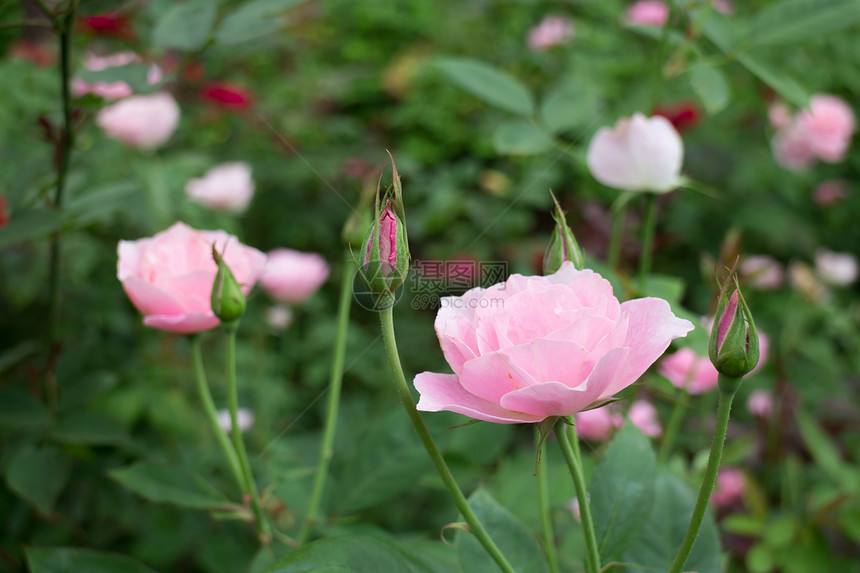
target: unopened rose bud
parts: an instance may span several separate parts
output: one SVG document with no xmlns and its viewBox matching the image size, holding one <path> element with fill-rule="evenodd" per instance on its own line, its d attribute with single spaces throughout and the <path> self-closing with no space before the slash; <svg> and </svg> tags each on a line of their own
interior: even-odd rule
<svg viewBox="0 0 860 573">
<path fill-rule="evenodd" d="M 360 264 L 360 271 L 370 291 L 377 294 L 386 294 L 391 293 L 401 286 L 407 277 L 409 265 L 409 254 L 405 228 L 401 220 L 394 211 L 390 200 L 384 209 L 379 213 L 368 231 L 361 249 L 362 257 Z"/>
<path fill-rule="evenodd" d="M 752 316 L 738 286 L 736 277 L 732 274 L 726 281 L 721 291 L 719 303 L 710 339 L 709 352 L 710 358 L 715 367 L 723 376 L 720 377 L 720 387 L 723 392 L 736 390 L 743 376 L 753 370 L 759 359 L 759 341 Z"/>
<path fill-rule="evenodd" d="M 566 221 L 565 214 L 554 195 L 553 199 L 555 203 L 555 209 L 553 216 L 556 224 L 551 238 L 543 259 L 543 275 L 550 275 L 559 270 L 565 261 L 571 261 L 577 270 L 582 270 L 584 265 L 582 252 L 571 230 Z"/>
<path fill-rule="evenodd" d="M 223 322 L 232 322 L 238 320 L 244 313 L 246 306 L 246 299 L 237 280 L 224 260 L 222 254 L 219 254 L 213 244 L 212 255 L 218 268 L 213 285 L 211 297 L 211 307 L 215 315 Z"/>
</svg>

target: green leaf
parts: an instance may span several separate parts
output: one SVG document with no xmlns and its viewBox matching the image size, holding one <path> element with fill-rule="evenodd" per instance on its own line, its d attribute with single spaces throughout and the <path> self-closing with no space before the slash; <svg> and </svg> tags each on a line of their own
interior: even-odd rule
<svg viewBox="0 0 860 573">
<path fill-rule="evenodd" d="M 860 476 L 846 464 L 842 460 L 841 456 L 825 432 L 821 430 L 805 410 L 796 409 L 796 417 L 802 437 L 816 463 L 827 475 L 848 492 L 856 493 L 860 487 Z"/>
<path fill-rule="evenodd" d="M 529 116 L 533 114 L 535 108 L 532 94 L 526 86 L 517 79 L 505 72 L 479 61 L 460 58 L 439 58 L 434 64 L 454 83 L 461 88 L 487 103 L 513 113 Z"/>
<path fill-rule="evenodd" d="M 757 13 L 751 22 L 749 40 L 758 45 L 799 44 L 806 40 L 833 34 L 860 22 L 860 0 L 783 0 L 784 1 L 769 4 Z"/>
<path fill-rule="evenodd" d="M 778 92 L 787 100 L 796 106 L 802 108 L 807 107 L 809 96 L 805 89 L 794 79 L 775 69 L 766 64 L 751 54 L 747 53 L 737 54 L 737 60 L 745 67 L 762 81 Z"/>
<path fill-rule="evenodd" d="M 668 472 L 660 472 L 656 480 L 656 494 L 653 509 L 640 535 L 624 554 L 623 559 L 626 565 L 628 573 L 653 573 L 657 571 L 668 571 L 686 532 L 696 499 L 693 493 L 681 480 Z M 684 566 L 683 571 L 695 571 L 699 573 L 720 573 L 720 547 L 717 527 L 710 512 L 707 511 L 692 551 Z"/>
<path fill-rule="evenodd" d="M 69 201 L 66 207 L 66 216 L 73 221 L 74 226 L 80 227 L 91 223 L 111 214 L 115 211 L 126 207 L 129 196 L 138 191 L 140 187 L 138 183 L 131 181 L 118 182 L 94 189 L 86 193 L 75 197 Z"/>
<path fill-rule="evenodd" d="M 133 62 L 125 65 L 108 67 L 101 70 L 81 70 L 75 75 L 86 83 L 94 83 L 99 82 L 110 83 L 123 82 L 127 84 L 134 93 L 144 93 L 153 91 L 158 85 L 150 85 L 148 78 L 150 71 L 150 65 L 145 63 L 137 62 Z"/>
<path fill-rule="evenodd" d="M 702 31 L 703 35 L 716 45 L 723 53 L 729 54 L 734 48 L 737 43 L 737 37 L 738 35 L 735 24 L 732 19 L 710 7 L 705 7 L 693 12 L 695 20 L 703 19 Z M 708 13 L 703 14 L 704 10 Z"/>
<path fill-rule="evenodd" d="M 191 51 L 196 50 L 204 46 L 209 39 L 216 16 L 216 4 L 208 0 L 193 0 L 174 5 L 163 14 L 156 24 L 152 34 L 152 45 L 158 48 Z"/>
<path fill-rule="evenodd" d="M 373 537 L 352 535 L 313 542 L 295 551 L 268 568 L 263 573 L 375 573 L 387 572 L 408 573 L 439 573 L 440 569 L 432 566 L 429 559 L 415 551 L 413 547 L 405 548 L 392 541 Z"/>
<path fill-rule="evenodd" d="M 583 86 L 566 82 L 548 92 L 542 102 L 539 113 L 542 124 L 553 134 L 583 129 L 589 126 L 600 112 L 601 103 L 598 94 L 593 90 Z"/>
<path fill-rule="evenodd" d="M 278 29 L 284 23 L 278 17 L 287 10 L 303 2 L 305 0 L 255 0 L 241 5 L 225 17 L 215 33 L 216 42 L 223 45 L 234 45 L 261 37 Z"/>
<path fill-rule="evenodd" d="M 11 428 L 30 427 L 44 425 L 49 422 L 48 410 L 43 403 L 29 393 L 13 388 L 0 389 L 0 428 Z"/>
<path fill-rule="evenodd" d="M 469 504 L 486 529 L 489 535 L 500 549 L 514 570 L 532 573 L 539 573 L 547 571 L 547 566 L 540 548 L 535 540 L 517 518 L 501 505 L 484 489 L 478 489 L 469 497 Z M 462 571 L 472 573 L 497 573 L 499 568 L 473 534 L 458 530 L 455 537 L 455 546 L 457 550 Z"/>
<path fill-rule="evenodd" d="M 552 149 L 554 144 L 553 137 L 527 120 L 523 119 L 514 119 L 500 124 L 496 129 L 493 135 L 493 144 L 496 151 L 501 154 L 520 155 L 533 155 L 543 153 Z"/>
<path fill-rule="evenodd" d="M 129 440 L 124 428 L 120 422 L 108 414 L 98 411 L 78 411 L 70 414 L 60 419 L 50 434 L 56 440 L 62 442 L 76 444 L 98 445 L 124 443 Z"/>
<path fill-rule="evenodd" d="M 26 556 L 29 567 L 30 573 L 156 573 L 154 570 L 131 558 L 123 555 L 94 551 L 86 549 L 49 547 L 49 548 L 31 547 L 26 549 Z"/>
<path fill-rule="evenodd" d="M 4 227 L 0 228 L 0 247 L 44 238 L 56 231 L 61 229 L 63 225 L 63 218 L 56 211 L 45 209 L 28 209 L 15 209 L 10 220 Z"/>
<path fill-rule="evenodd" d="M 44 446 L 40 447 L 29 445 L 17 451 L 8 462 L 6 477 L 10 489 L 37 507 L 42 513 L 50 514 L 59 495 L 66 483 L 71 470 L 71 460 L 57 448 L 53 446 Z"/>
<path fill-rule="evenodd" d="M 713 114 L 723 110 L 728 105 L 730 98 L 730 88 L 725 76 L 719 68 L 701 63 L 690 68 L 689 80 L 693 90 L 699 98 L 708 113 Z"/>
<path fill-rule="evenodd" d="M 651 512 L 655 496 L 656 460 L 649 441 L 629 420 L 612 441 L 603 459 L 596 468 L 592 477 L 589 492 L 601 558 L 604 563 L 617 560 L 638 536 Z"/>
<path fill-rule="evenodd" d="M 202 510 L 213 510 L 226 509 L 230 502 L 223 494 L 212 487 L 200 475 L 180 467 L 146 461 L 142 461 L 128 467 L 111 470 L 109 475 L 126 487 L 152 502 L 168 503 L 183 507 Z"/>
</svg>

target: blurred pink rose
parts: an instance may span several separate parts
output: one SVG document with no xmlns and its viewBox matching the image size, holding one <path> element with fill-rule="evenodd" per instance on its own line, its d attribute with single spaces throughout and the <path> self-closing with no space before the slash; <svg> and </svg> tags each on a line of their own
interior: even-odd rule
<svg viewBox="0 0 860 573">
<path fill-rule="evenodd" d="M 171 95 L 165 92 L 150 95 L 130 96 L 101 110 L 95 120 L 108 136 L 138 149 L 150 149 L 160 146 L 170 138 L 178 124 L 180 113 L 179 106 Z"/>
<path fill-rule="evenodd" d="M 839 97 L 827 94 L 816 94 L 810 98 L 809 108 L 802 110 L 787 123 L 783 117 L 779 117 L 777 122 L 771 117 L 772 124 L 780 124 L 773 140 L 773 150 L 778 162 L 788 169 L 801 169 L 809 166 L 817 159 L 830 163 L 835 163 L 843 160 L 850 145 L 856 125 L 854 113 L 850 106 Z"/>
<path fill-rule="evenodd" d="M 192 200 L 212 209 L 234 213 L 240 213 L 245 211 L 253 196 L 255 188 L 250 168 L 246 163 L 236 162 L 229 162 L 212 168 L 201 178 L 193 178 L 185 186 L 186 195 Z"/>
<path fill-rule="evenodd" d="M 830 206 L 838 202 L 848 196 L 849 186 L 848 182 L 844 180 L 826 180 L 817 185 L 813 192 L 813 198 L 816 203 L 821 206 Z"/>
<path fill-rule="evenodd" d="M 557 273 L 547 276 L 512 275 L 507 281 L 488 288 L 473 288 L 460 297 L 444 297 L 435 324 L 443 353 L 455 374 L 424 372 L 416 376 L 414 383 L 421 396 L 417 408 L 426 411 L 448 410 L 483 420 L 500 423 L 537 422 L 551 416 L 568 416 L 607 399 L 636 381 L 665 350 L 673 339 L 684 336 L 694 327 L 690 322 L 676 317 L 664 299 L 644 298 L 619 303 L 613 294 L 610 283 L 591 270 L 576 270 L 571 262 L 565 262 Z"/>
<path fill-rule="evenodd" d="M 564 44 L 570 42 L 573 38 L 574 32 L 573 23 L 567 18 L 556 16 L 546 16 L 538 25 L 529 30 L 527 38 L 527 42 L 529 46 L 533 51 L 538 52 L 544 51 L 554 46 Z"/>
<path fill-rule="evenodd" d="M 766 390 L 756 390 L 750 394 L 747 400 L 746 405 L 748 411 L 755 416 L 763 418 L 768 418 L 771 416 L 773 409 L 773 396 L 771 392 Z"/>
<path fill-rule="evenodd" d="M 746 487 L 746 481 L 742 470 L 732 467 L 725 467 L 719 471 L 716 480 L 716 486 L 711 496 L 710 500 L 717 508 L 724 508 L 732 505 L 742 500 Z"/>
<path fill-rule="evenodd" d="M 658 0 L 638 0 L 629 7 L 626 13 L 627 22 L 632 25 L 651 26 L 655 26 L 660 27 L 664 26 L 669 16 L 669 6 L 665 2 Z"/>
<path fill-rule="evenodd" d="M 661 193 L 671 191 L 681 184 L 680 172 L 683 159 L 683 143 L 677 131 L 665 117 L 659 116 L 648 118 L 637 112 L 630 118 L 620 119 L 614 128 L 600 128 L 590 142 L 587 153 L 587 164 L 594 178 L 605 185 L 619 189 L 633 191 L 649 191 Z"/>
<path fill-rule="evenodd" d="M 261 285 L 271 298 L 279 302 L 294 304 L 302 303 L 318 290 L 328 277 L 329 273 L 329 267 L 325 260 L 320 255 L 313 253 L 305 253 L 290 249 L 283 248 L 271 251 L 268 255 L 268 260 L 260 280 Z"/>
<path fill-rule="evenodd" d="M 725 15 L 732 15 L 734 12 L 734 8 L 729 0 L 711 0 L 711 4 L 714 9 L 719 12 Z"/>
<path fill-rule="evenodd" d="M 594 441 L 606 441 L 610 439 L 615 430 L 620 428 L 624 422 L 623 416 L 616 412 L 612 405 L 609 405 L 575 413 L 574 418 L 576 431 L 579 438 Z"/>
<path fill-rule="evenodd" d="M 662 359 L 658 368 L 658 372 L 676 387 L 684 390 L 693 395 L 705 393 L 717 387 L 719 374 L 707 355 L 700 355 L 690 348 L 684 347 Z M 759 361 L 753 370 L 745 376 L 750 376 L 757 372 L 766 363 L 769 353 L 770 341 L 768 336 L 759 330 Z"/>
<path fill-rule="evenodd" d="M 815 266 L 818 276 L 827 283 L 838 286 L 847 286 L 853 284 L 858 279 L 858 262 L 856 257 L 850 253 L 838 253 L 821 248 L 816 251 L 815 258 Z"/>
<path fill-rule="evenodd" d="M 784 282 L 784 272 L 779 262 L 772 257 L 765 255 L 750 255 L 744 257 L 740 264 L 739 270 L 742 277 L 751 285 L 759 289 L 765 290 L 778 289 Z"/>
<path fill-rule="evenodd" d="M 787 106 L 784 103 L 778 102 L 770 105 L 768 109 L 768 117 L 771 124 L 774 128 L 779 129 L 787 127 L 792 123 L 793 119 L 791 112 Z"/>
<path fill-rule="evenodd" d="M 89 93 L 100 96 L 107 100 L 114 100 L 132 95 L 132 88 L 124 81 L 110 82 L 97 82 L 89 83 L 79 78 L 75 78 L 72 83 L 72 92 L 75 97 L 80 97 Z M 128 64 L 142 61 L 138 55 L 131 52 L 121 52 L 102 57 L 92 54 L 88 54 L 84 62 L 84 67 L 91 71 L 99 71 L 114 67 L 121 67 Z M 162 75 L 160 68 L 153 64 L 150 68 L 146 79 L 151 86 L 161 81 Z"/>
<path fill-rule="evenodd" d="M 179 222 L 152 237 L 133 241 L 120 241 L 118 247 L 118 277 L 131 301 L 144 316 L 144 324 L 157 329 L 185 334 L 208 330 L 217 327 L 220 322 L 211 310 L 210 299 L 217 268 L 212 258 L 212 246 L 224 254 L 225 260 L 246 294 L 250 291 L 265 265 L 266 257 L 262 252 L 242 244 L 234 237 L 223 231 L 200 231 Z"/>
<path fill-rule="evenodd" d="M 662 433 L 662 427 L 659 421 L 657 409 L 649 402 L 645 400 L 637 400 L 631 405 L 627 415 L 631 421 L 645 436 L 652 437 L 659 437 Z"/>
</svg>

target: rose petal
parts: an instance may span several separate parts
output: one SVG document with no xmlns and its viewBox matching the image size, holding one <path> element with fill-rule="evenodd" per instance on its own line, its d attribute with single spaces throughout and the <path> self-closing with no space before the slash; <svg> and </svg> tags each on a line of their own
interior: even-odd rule
<svg viewBox="0 0 860 573">
<path fill-rule="evenodd" d="M 171 332 L 185 334 L 189 334 L 213 329 L 221 323 L 214 314 L 189 313 L 180 315 L 149 315 L 144 318 L 144 324 L 147 326 Z"/>
<path fill-rule="evenodd" d="M 457 376 L 428 372 L 424 372 L 417 375 L 414 380 L 414 384 L 420 395 L 420 399 L 417 405 L 418 409 L 424 411 L 440 411 L 444 410 L 459 413 L 473 418 L 498 423 L 513 423 L 534 422 L 541 421 L 542 417 L 509 411 L 496 404 L 478 397 L 470 393 L 460 385 Z"/>
</svg>

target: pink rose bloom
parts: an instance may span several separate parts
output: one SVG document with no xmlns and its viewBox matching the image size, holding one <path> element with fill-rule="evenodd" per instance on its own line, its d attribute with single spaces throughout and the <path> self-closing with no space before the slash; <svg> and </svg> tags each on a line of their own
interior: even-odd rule
<svg viewBox="0 0 860 573">
<path fill-rule="evenodd" d="M 283 248 L 271 251 L 268 255 L 268 260 L 260 278 L 260 284 L 272 299 L 282 303 L 297 304 L 304 302 L 325 282 L 329 274 L 329 267 L 325 260 L 320 255 L 313 253 L 305 253 L 290 249 Z"/>
<path fill-rule="evenodd" d="M 683 158 L 683 144 L 680 136 L 669 120 L 661 116 L 646 117 L 637 112 L 630 118 L 620 119 L 614 128 L 601 128 L 590 142 L 587 153 L 587 164 L 593 176 L 602 184 L 622 190 L 664 193 L 676 188 L 683 182 L 680 174 Z"/>
<path fill-rule="evenodd" d="M 820 183 L 813 191 L 813 198 L 816 203 L 821 206 L 831 206 L 848 196 L 848 183 L 843 180 L 828 180 Z"/>
<path fill-rule="evenodd" d="M 716 388 L 718 383 L 718 373 L 708 357 L 697 354 L 693 349 L 685 347 L 665 357 L 661 362 L 658 368 L 658 372 L 672 383 L 675 387 L 685 390 L 691 394 L 701 394 Z"/>
<path fill-rule="evenodd" d="M 717 508 L 724 508 L 732 505 L 742 500 L 746 487 L 745 477 L 743 473 L 740 469 L 732 467 L 727 467 L 720 470 L 716 479 L 716 486 L 711 496 L 710 500 Z"/>
<path fill-rule="evenodd" d="M 242 244 L 234 237 L 223 231 L 198 231 L 178 221 L 168 229 L 152 237 L 133 241 L 120 241 L 118 247 L 118 277 L 131 301 L 144 316 L 144 325 L 167 331 L 186 334 L 209 330 L 219 325 L 219 320 L 212 311 L 210 299 L 217 268 L 212 258 L 212 246 L 224 254 L 224 258 L 245 293 L 250 291 L 265 265 L 266 257 L 262 252 Z"/>
<path fill-rule="evenodd" d="M 784 273 L 782 267 L 778 261 L 772 257 L 765 255 L 750 255 L 744 257 L 740 264 L 740 273 L 745 280 L 751 285 L 762 290 L 770 290 L 779 288 L 784 283 Z"/>
<path fill-rule="evenodd" d="M 74 78 L 71 88 L 74 96 L 79 97 L 89 93 L 99 96 L 107 100 L 114 100 L 130 96 L 133 92 L 130 86 L 125 82 L 120 81 L 114 82 L 98 82 L 88 83 L 79 78 Z M 99 71 L 114 67 L 120 67 L 142 60 L 139 56 L 131 52 L 122 52 L 103 57 L 92 54 L 87 55 L 84 66 L 88 71 Z M 146 79 L 150 85 L 158 84 L 162 77 L 161 69 L 153 64 L 150 68 Z"/>
<path fill-rule="evenodd" d="M 600 407 L 575 413 L 574 418 L 575 427 L 579 438 L 593 441 L 606 441 L 610 439 L 615 430 L 620 428 L 624 422 L 624 418 L 613 409 L 610 405 Z"/>
<path fill-rule="evenodd" d="M 251 169 L 246 163 L 236 162 L 230 162 L 212 168 L 201 178 L 194 178 L 187 183 L 185 188 L 186 194 L 190 199 L 211 209 L 233 213 L 240 213 L 245 211 L 253 196 L 255 187 L 251 174 Z"/>
<path fill-rule="evenodd" d="M 847 286 L 852 284 L 858 279 L 858 262 L 856 257 L 850 253 L 840 253 L 834 252 L 821 248 L 816 251 L 815 258 L 815 266 L 818 276 L 827 283 L 838 286 Z"/>
<path fill-rule="evenodd" d="M 567 18 L 556 16 L 546 16 L 540 24 L 530 30 L 527 37 L 527 42 L 529 46 L 533 51 L 538 52 L 544 51 L 554 46 L 564 44 L 571 41 L 574 34 L 574 30 L 572 22 Z"/>
<path fill-rule="evenodd" d="M 786 127 L 777 131 L 772 140 L 772 151 L 778 163 L 783 167 L 789 170 L 796 171 L 808 168 L 816 162 L 816 155 L 810 144 L 810 140 L 808 134 L 794 122 Z"/>
<path fill-rule="evenodd" d="M 662 433 L 662 427 L 659 421 L 657 409 L 649 402 L 645 400 L 637 400 L 631 406 L 627 414 L 632 423 L 646 436 L 651 437 L 659 437 Z"/>
<path fill-rule="evenodd" d="M 96 121 L 108 136 L 138 149 L 150 149 L 160 146 L 170 138 L 177 126 L 180 115 L 179 106 L 171 95 L 165 92 L 155 94 L 128 97 L 103 109 L 98 113 Z"/>
<path fill-rule="evenodd" d="M 791 112 L 787 106 L 784 103 L 778 102 L 770 105 L 768 109 L 768 117 L 771 124 L 774 128 L 779 129 L 786 128 L 792 123 L 793 119 Z"/>
<path fill-rule="evenodd" d="M 669 16 L 669 7 L 665 2 L 657 0 L 638 0 L 629 7 L 626 13 L 627 22 L 632 25 L 649 26 L 653 26 L 660 27 L 664 26 Z"/>
<path fill-rule="evenodd" d="M 746 405 L 748 411 L 755 416 L 763 418 L 768 418 L 772 415 L 773 409 L 773 397 L 770 391 L 764 390 L 756 390 L 750 394 L 747 400 Z"/>
<path fill-rule="evenodd" d="M 455 374 L 424 372 L 415 377 L 414 384 L 421 396 L 417 408 L 426 411 L 448 410 L 482 420 L 500 423 L 538 422 L 550 416 L 565 416 L 580 412 L 607 399 L 636 381 L 665 350 L 673 339 L 685 336 L 693 327 L 692 323 L 674 316 L 667 301 L 657 298 L 643 298 L 619 303 L 609 282 L 590 270 L 576 270 L 571 262 L 565 262 L 557 273 L 547 276 L 523 276 L 515 273 L 507 281 L 488 288 L 473 288 L 460 297 L 444 297 L 435 322 L 435 327 L 443 353 Z"/>
<path fill-rule="evenodd" d="M 838 97 L 826 94 L 817 94 L 810 98 L 809 109 L 802 110 L 795 119 L 800 130 L 807 135 L 811 149 L 822 160 L 829 163 L 835 163 L 843 160 L 850 144 L 855 128 L 855 117 L 851 108 L 845 101 Z"/>
</svg>

